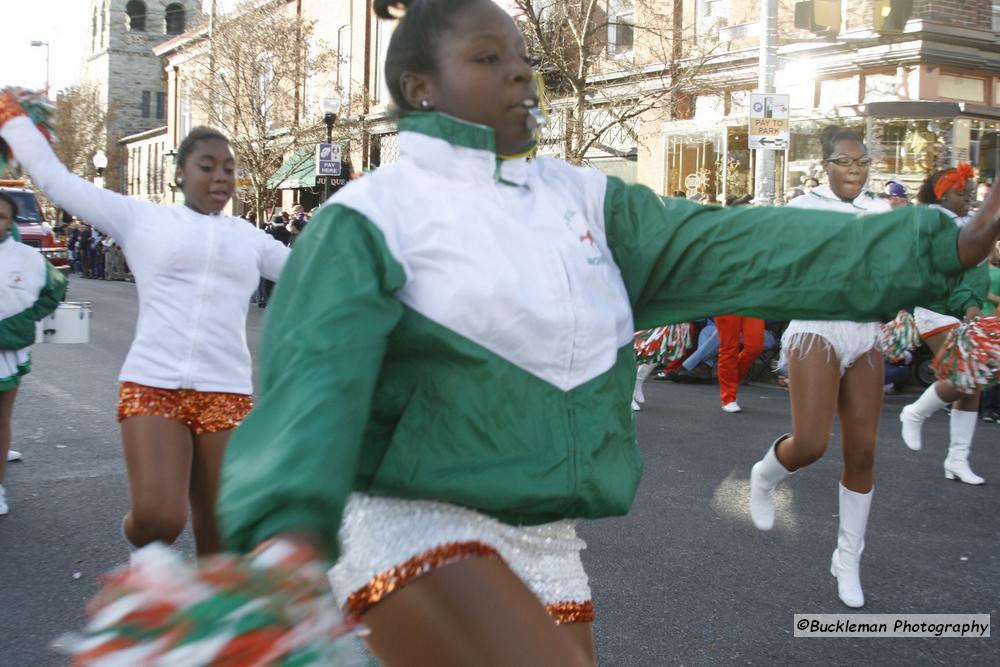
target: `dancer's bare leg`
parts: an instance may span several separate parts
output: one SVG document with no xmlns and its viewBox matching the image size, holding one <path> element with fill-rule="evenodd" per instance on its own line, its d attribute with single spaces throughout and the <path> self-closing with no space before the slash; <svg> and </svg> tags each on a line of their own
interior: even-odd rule
<svg viewBox="0 0 1000 667">
<path fill-rule="evenodd" d="M 385 598 L 364 615 L 363 621 L 372 631 L 367 641 L 377 658 L 387 667 L 464 667 L 475 664 L 480 667 L 589 666 L 594 664 L 590 623 L 578 628 L 557 625 L 535 596 L 513 572 L 500 561 L 486 558 L 470 558 L 447 565 L 423 576 Z"/>
</svg>

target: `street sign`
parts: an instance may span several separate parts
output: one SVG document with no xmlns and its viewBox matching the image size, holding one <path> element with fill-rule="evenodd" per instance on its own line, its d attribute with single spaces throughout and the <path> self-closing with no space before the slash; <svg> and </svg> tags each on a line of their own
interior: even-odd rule
<svg viewBox="0 0 1000 667">
<path fill-rule="evenodd" d="M 316 160 L 316 176 L 340 176 L 342 168 L 341 155 L 341 146 L 338 144 L 321 143 L 317 145 Z"/>
<path fill-rule="evenodd" d="M 243 169 L 238 168 L 236 175 L 236 192 L 243 194 L 252 193 L 254 189 L 252 181 Z"/>
<path fill-rule="evenodd" d="M 750 97 L 749 142 L 749 149 L 787 150 L 790 138 L 789 121 L 789 94 L 770 94 L 752 93 Z"/>
</svg>

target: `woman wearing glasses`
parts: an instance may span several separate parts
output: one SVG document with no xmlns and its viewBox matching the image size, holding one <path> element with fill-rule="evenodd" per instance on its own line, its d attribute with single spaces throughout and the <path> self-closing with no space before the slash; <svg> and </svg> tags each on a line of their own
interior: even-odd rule
<svg viewBox="0 0 1000 667">
<path fill-rule="evenodd" d="M 782 360 L 790 370 L 790 392 L 792 415 L 792 433 L 779 436 L 751 472 L 750 512 L 755 525 L 762 530 L 771 530 L 774 520 L 774 494 L 776 485 L 794 472 L 820 459 L 826 451 L 835 411 L 840 415 L 843 465 L 839 488 L 839 528 L 837 546 L 832 555 L 831 574 L 837 578 L 839 598 L 849 607 L 861 607 L 865 603 L 858 570 L 872 495 L 874 457 L 883 397 L 883 357 L 879 346 L 880 322 L 792 320 L 782 339 Z M 829 126 L 822 132 L 823 165 L 830 186 L 819 186 L 789 202 L 788 206 L 865 215 L 890 211 L 890 205 L 867 189 L 870 159 L 862 139 L 852 130 Z M 830 281 L 840 282 L 836 267 L 831 267 Z"/>
</svg>

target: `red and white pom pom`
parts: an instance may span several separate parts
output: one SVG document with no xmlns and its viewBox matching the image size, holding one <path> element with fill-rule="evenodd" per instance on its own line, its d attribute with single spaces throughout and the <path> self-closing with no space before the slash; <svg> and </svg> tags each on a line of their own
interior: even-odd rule
<svg viewBox="0 0 1000 667">
<path fill-rule="evenodd" d="M 634 338 L 634 349 L 637 362 L 642 363 L 650 363 L 655 365 L 666 364 L 683 357 L 685 352 L 691 343 L 691 323 L 678 324 L 663 326 L 637 332 Z"/>
<path fill-rule="evenodd" d="M 882 349 L 887 359 L 891 362 L 896 363 L 905 358 L 907 352 L 917 348 L 921 342 L 914 318 L 907 310 L 901 310 L 893 320 L 882 325 L 881 338 Z"/>
<path fill-rule="evenodd" d="M 364 663 L 360 650 L 349 639 L 364 627 L 343 620 L 329 592 L 324 565 L 309 547 L 275 539 L 248 556 L 215 555 L 195 565 L 161 544 L 152 544 L 134 553 L 130 565 L 105 576 L 105 585 L 87 607 L 89 623 L 81 634 L 64 637 L 61 648 L 72 655 L 72 667 L 162 667 L 188 665 L 224 665 L 254 667 L 358 666 Z"/>
<path fill-rule="evenodd" d="M 1000 317 L 991 316 L 978 316 L 966 321 L 951 331 L 944 345 L 934 360 L 933 365 L 938 380 L 947 382 L 963 393 L 971 393 L 1000 382 Z"/>
</svg>

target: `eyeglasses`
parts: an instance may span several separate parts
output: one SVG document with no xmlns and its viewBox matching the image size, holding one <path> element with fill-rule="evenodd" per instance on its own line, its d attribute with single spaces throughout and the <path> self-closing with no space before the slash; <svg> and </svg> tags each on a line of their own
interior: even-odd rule
<svg viewBox="0 0 1000 667">
<path fill-rule="evenodd" d="M 865 156 L 858 158 L 842 157 L 827 160 L 827 162 L 834 164 L 840 167 L 848 167 L 853 163 L 863 168 L 871 166 L 872 160 L 870 157 Z"/>
</svg>

